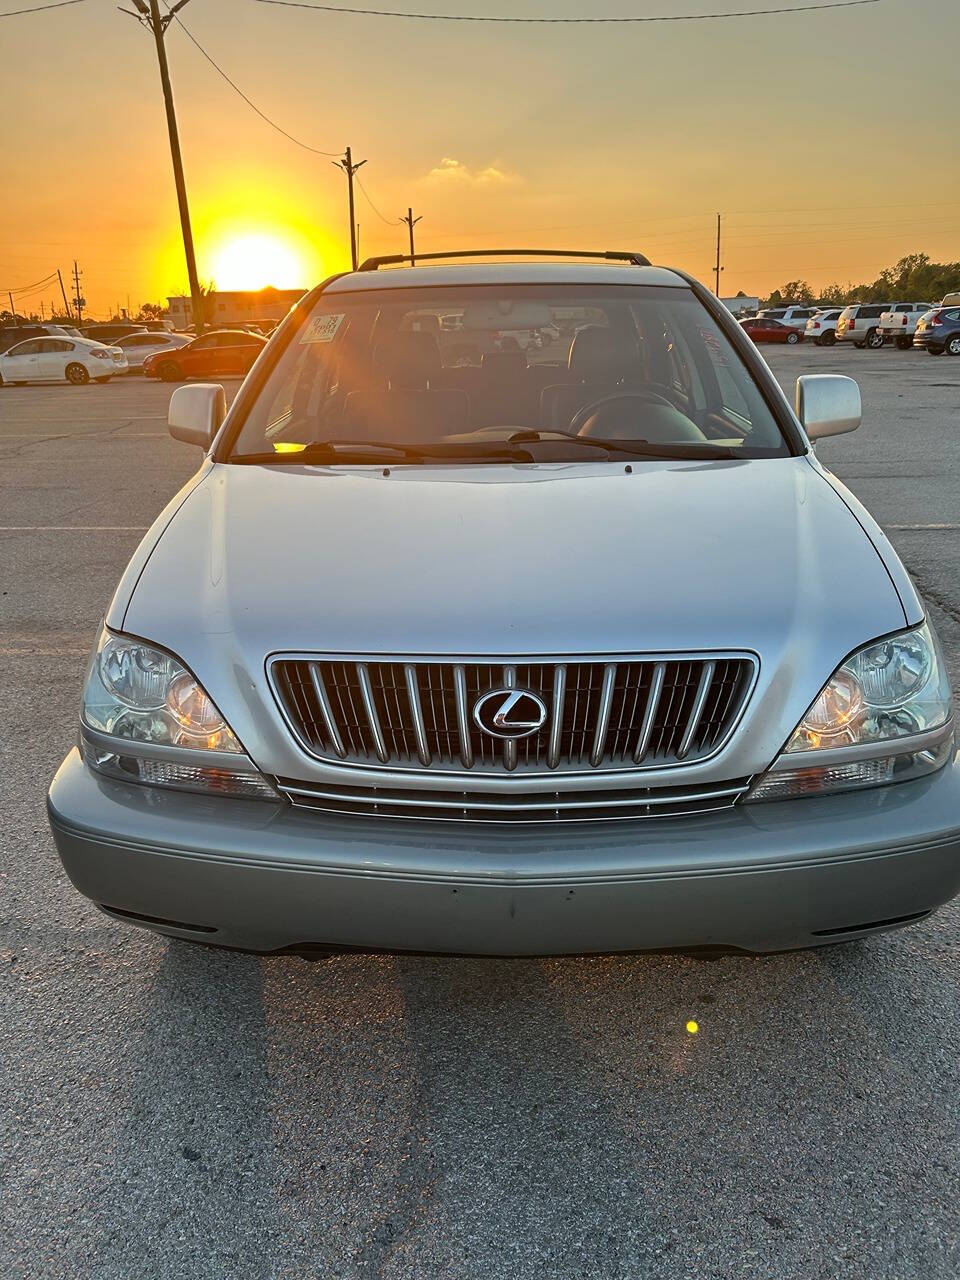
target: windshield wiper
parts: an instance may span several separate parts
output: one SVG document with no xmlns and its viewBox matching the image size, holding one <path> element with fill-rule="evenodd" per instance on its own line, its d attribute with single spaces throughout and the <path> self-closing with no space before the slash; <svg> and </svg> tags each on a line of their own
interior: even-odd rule
<svg viewBox="0 0 960 1280">
<path fill-rule="evenodd" d="M 258 453 L 231 457 L 228 461 L 252 465 L 288 465 L 365 463 L 375 464 L 387 461 L 421 463 L 435 460 L 450 461 L 467 461 L 478 458 L 488 461 L 513 461 L 532 462 L 536 460 L 530 449 L 514 447 L 510 442 L 446 442 L 426 443 L 421 446 L 406 446 L 384 441 L 329 441 L 309 443 L 302 449 Z"/>
<path fill-rule="evenodd" d="M 657 444 L 641 439 L 635 440 L 619 440 L 596 437 L 587 437 L 555 429 L 546 429 L 542 431 L 530 430 L 518 431 L 507 437 L 507 444 L 540 442 L 547 443 L 555 437 L 576 443 L 585 448 L 600 449 L 608 453 L 618 452 L 637 457 L 645 457 L 657 460 L 687 460 L 734 459 L 743 457 L 742 453 L 728 446 L 714 445 L 707 442 L 684 442 Z"/>
</svg>

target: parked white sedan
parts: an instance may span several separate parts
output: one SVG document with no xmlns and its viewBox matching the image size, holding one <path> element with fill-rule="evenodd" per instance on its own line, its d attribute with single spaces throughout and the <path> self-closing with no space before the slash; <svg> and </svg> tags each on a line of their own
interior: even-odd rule
<svg viewBox="0 0 960 1280">
<path fill-rule="evenodd" d="M 113 376 L 127 371 L 127 360 L 121 349 L 83 338 L 66 336 L 37 338 L 21 342 L 0 356 L 0 384 L 23 384 L 33 382 L 66 382 L 81 386 L 91 381 L 106 382 Z"/>
<path fill-rule="evenodd" d="M 163 351 L 172 351 L 188 344 L 193 340 L 192 335 L 179 333 L 145 332 L 130 335 L 117 339 L 114 345 L 124 352 L 130 372 L 142 371 L 144 361 L 147 357 Z"/>
</svg>

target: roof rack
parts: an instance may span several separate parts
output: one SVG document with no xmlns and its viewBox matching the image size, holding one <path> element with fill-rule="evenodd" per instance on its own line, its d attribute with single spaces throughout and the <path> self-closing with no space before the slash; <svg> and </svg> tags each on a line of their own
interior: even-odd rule
<svg viewBox="0 0 960 1280">
<path fill-rule="evenodd" d="M 426 261 L 495 256 L 586 258 L 629 263 L 636 266 L 651 266 L 649 259 L 641 253 L 630 251 L 592 251 L 537 249 L 497 249 L 425 253 L 417 253 L 412 259 L 410 255 L 400 254 L 367 258 L 357 269 L 361 272 L 376 271 L 381 267 Z"/>
</svg>

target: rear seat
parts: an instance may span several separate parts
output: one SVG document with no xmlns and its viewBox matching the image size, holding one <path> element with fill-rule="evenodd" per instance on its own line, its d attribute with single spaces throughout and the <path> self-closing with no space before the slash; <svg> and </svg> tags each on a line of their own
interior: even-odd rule
<svg viewBox="0 0 960 1280">
<path fill-rule="evenodd" d="M 373 360 L 374 374 L 385 386 L 384 390 L 349 392 L 345 401 L 342 425 L 333 437 L 358 441 L 388 441 L 400 444 L 429 442 L 443 436 L 467 431 L 471 424 L 470 398 L 463 389 L 437 385 L 441 380 L 441 356 L 436 338 L 429 332 L 406 331 L 385 336 L 376 347 Z"/>
<path fill-rule="evenodd" d="M 473 426 L 511 425 L 534 428 L 539 425 L 539 406 L 542 389 L 549 383 L 556 382 L 562 371 L 554 366 L 528 365 L 525 354 L 520 350 L 488 353 L 483 354 L 481 366 L 463 366 L 444 368 L 437 385 L 465 390 L 470 395 Z"/>
</svg>

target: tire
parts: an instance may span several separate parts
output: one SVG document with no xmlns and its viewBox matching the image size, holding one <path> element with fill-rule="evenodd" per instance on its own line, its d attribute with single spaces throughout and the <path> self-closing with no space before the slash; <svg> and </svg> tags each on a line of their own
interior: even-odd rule
<svg viewBox="0 0 960 1280">
<path fill-rule="evenodd" d="M 954 334 L 948 341 L 945 348 L 947 353 L 952 356 L 960 356 L 960 334 Z"/>
<path fill-rule="evenodd" d="M 940 356 L 944 353 L 942 348 L 927 347 L 927 351 L 930 356 Z"/>
<path fill-rule="evenodd" d="M 786 337 L 786 343 L 790 345 L 796 345 L 800 340 L 800 334 L 793 329 Z"/>
<path fill-rule="evenodd" d="M 865 342 L 861 341 L 856 341 L 854 344 L 855 348 L 862 350 L 865 346 Z"/>
<path fill-rule="evenodd" d="M 836 337 L 835 330 L 825 330 L 818 340 L 818 344 L 822 346 L 829 347 L 835 345 L 836 341 Z"/>
<path fill-rule="evenodd" d="M 183 372 L 179 365 L 173 361 L 166 361 L 159 366 L 157 371 L 158 377 L 165 382 L 178 382 L 183 380 Z"/>
<path fill-rule="evenodd" d="M 90 376 L 88 370 L 82 365 L 76 363 L 72 363 L 66 367 L 65 374 L 66 379 L 70 384 L 78 386 L 87 384 L 90 380 Z"/>
<path fill-rule="evenodd" d="M 913 344 L 911 337 L 901 336 L 896 339 L 896 345 L 899 350 L 906 350 L 911 349 Z"/>
<path fill-rule="evenodd" d="M 884 339 L 882 333 L 875 328 L 868 331 L 866 338 L 866 346 L 872 350 L 880 350 L 884 345 Z"/>
</svg>

